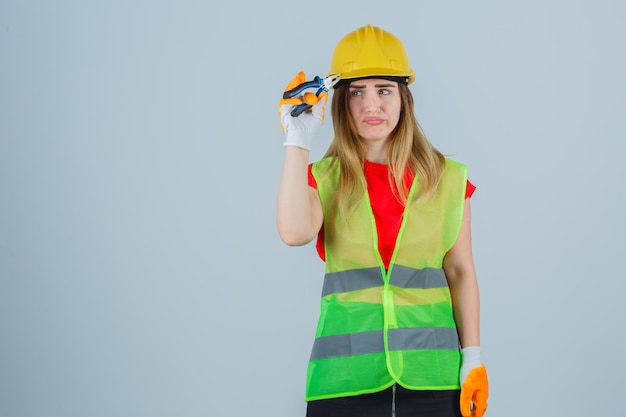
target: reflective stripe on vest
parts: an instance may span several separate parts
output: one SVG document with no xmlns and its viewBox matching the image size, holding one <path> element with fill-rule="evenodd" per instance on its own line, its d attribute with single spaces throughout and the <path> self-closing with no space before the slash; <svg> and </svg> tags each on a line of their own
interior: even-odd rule
<svg viewBox="0 0 626 417">
<path fill-rule="evenodd" d="M 354 291 L 367 288 L 380 287 L 382 283 L 382 278 L 379 266 L 367 269 L 344 271 L 326 274 L 322 292 L 322 296 L 324 296 L 335 293 Z M 394 273 L 389 284 L 399 287 L 408 288 L 437 288 L 447 286 L 447 281 L 443 270 L 435 268 L 425 268 L 421 270 L 416 270 L 399 265 L 394 266 Z"/>
<path fill-rule="evenodd" d="M 376 225 L 367 193 L 346 222 L 334 206 L 333 193 L 338 184 L 339 168 L 329 158 L 314 163 L 313 168 L 324 213 L 324 243 L 326 251 L 326 274 L 322 291 L 321 312 L 307 374 L 306 401 L 375 392 L 398 383 L 409 389 L 459 389 L 458 375 L 460 360 L 458 336 L 453 316 L 450 292 L 442 265 L 445 254 L 455 242 L 461 225 L 466 181 L 465 166 L 448 159 L 440 185 L 433 198 L 419 198 L 420 184 L 417 177 L 412 185 L 389 269 L 385 269 L 379 253 Z"/>
<path fill-rule="evenodd" d="M 385 351 L 383 340 L 383 330 L 322 337 L 315 340 L 310 360 L 344 356 L 383 352 Z M 442 349 L 440 348 L 458 349 L 458 335 L 455 328 L 427 328 L 403 328 L 389 329 L 389 350 Z"/>
</svg>

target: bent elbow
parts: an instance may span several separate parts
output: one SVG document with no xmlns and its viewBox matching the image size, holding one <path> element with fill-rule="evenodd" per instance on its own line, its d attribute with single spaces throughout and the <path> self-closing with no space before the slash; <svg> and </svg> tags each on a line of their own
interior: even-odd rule
<svg viewBox="0 0 626 417">
<path fill-rule="evenodd" d="M 281 238 L 282 241 L 288 246 L 294 247 L 303 246 L 310 242 L 308 242 L 301 240 L 292 239 L 286 238 Z"/>
<path fill-rule="evenodd" d="M 301 230 L 297 230 L 279 227 L 278 229 L 280 238 L 282 242 L 289 246 L 302 246 L 307 244 L 311 242 L 316 235 L 305 232 Z"/>
<path fill-rule="evenodd" d="M 306 238 L 295 234 L 283 233 L 279 233 L 280 237 L 283 243 L 284 243 L 289 246 L 303 246 L 311 242 L 312 240 L 313 239 Z"/>
</svg>

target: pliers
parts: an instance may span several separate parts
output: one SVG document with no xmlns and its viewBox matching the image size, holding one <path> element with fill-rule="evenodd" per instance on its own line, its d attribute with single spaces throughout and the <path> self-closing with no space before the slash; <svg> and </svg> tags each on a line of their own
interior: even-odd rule
<svg viewBox="0 0 626 417">
<path fill-rule="evenodd" d="M 308 89 L 312 89 L 317 88 L 315 95 L 319 97 L 320 93 L 327 92 L 340 80 L 340 74 L 332 74 L 322 79 L 320 76 L 316 76 L 313 80 L 305 82 L 283 93 L 283 99 L 296 97 L 301 95 Z M 305 111 L 311 108 L 312 104 L 302 103 L 294 107 L 290 113 L 292 117 L 297 117 Z"/>
</svg>

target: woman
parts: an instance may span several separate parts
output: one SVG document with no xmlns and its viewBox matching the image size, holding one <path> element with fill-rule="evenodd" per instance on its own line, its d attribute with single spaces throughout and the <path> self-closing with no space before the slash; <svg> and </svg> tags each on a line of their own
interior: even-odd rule
<svg viewBox="0 0 626 417">
<path fill-rule="evenodd" d="M 413 100 L 408 86 L 415 78 L 402 43 L 389 32 L 367 25 L 343 37 L 334 51 L 330 74 L 340 73 L 340 81 L 335 85 L 331 108 L 335 136 L 323 159 L 309 165 L 310 146 L 322 123 L 327 96 L 324 92 L 310 110 L 294 118 L 290 111 L 305 99 L 301 97 L 281 100 L 280 113 L 286 152 L 277 205 L 277 226 L 281 239 L 288 245 L 305 245 L 317 237 L 317 250 L 326 264 L 320 316 L 307 374 L 307 416 L 482 416 L 487 406 L 488 386 L 486 370 L 480 359 L 479 296 L 471 248 L 470 197 L 475 187 L 467 181 L 465 166 L 446 158 L 427 141 L 415 118 Z M 286 86 L 288 91 L 306 81 L 303 71 Z M 313 103 L 309 94 L 305 102 Z"/>
</svg>

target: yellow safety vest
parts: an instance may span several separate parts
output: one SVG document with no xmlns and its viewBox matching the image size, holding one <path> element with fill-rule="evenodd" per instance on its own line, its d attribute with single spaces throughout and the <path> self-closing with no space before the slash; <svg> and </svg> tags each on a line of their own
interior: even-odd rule
<svg viewBox="0 0 626 417">
<path fill-rule="evenodd" d="M 462 223 L 466 183 L 466 167 L 460 163 L 447 159 L 440 185 L 432 197 L 419 198 L 421 185 L 417 177 L 413 180 L 389 269 L 385 268 L 379 252 L 376 224 L 367 192 L 348 220 L 343 219 L 335 206 L 334 194 L 339 182 L 339 164 L 329 157 L 313 164 L 312 172 L 316 180 L 324 214 L 324 238 L 326 269 L 321 302 L 321 311 L 307 373 L 306 401 L 377 392 L 397 383 L 408 389 L 423 390 L 459 389 L 459 341 L 453 314 L 450 292 L 442 265 L 444 256 L 455 243 Z"/>
</svg>

